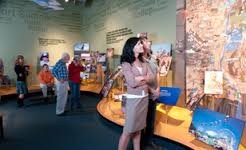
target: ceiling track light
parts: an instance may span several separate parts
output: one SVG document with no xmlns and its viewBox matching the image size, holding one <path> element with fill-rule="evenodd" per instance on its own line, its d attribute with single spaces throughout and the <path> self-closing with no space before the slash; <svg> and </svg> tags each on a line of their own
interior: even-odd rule
<svg viewBox="0 0 246 150">
<path fill-rule="evenodd" d="M 66 3 L 71 2 L 75 4 L 75 5 L 78 4 L 86 4 L 87 0 L 64 0 Z M 93 0 L 91 0 L 91 1 L 92 1 Z"/>
</svg>

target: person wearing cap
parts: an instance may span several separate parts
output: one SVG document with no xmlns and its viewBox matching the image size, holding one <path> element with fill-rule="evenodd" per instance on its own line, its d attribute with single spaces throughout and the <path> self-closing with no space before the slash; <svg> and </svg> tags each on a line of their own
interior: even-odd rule
<svg viewBox="0 0 246 150">
<path fill-rule="evenodd" d="M 73 110 L 74 108 L 74 106 L 75 104 L 77 109 L 81 108 L 80 97 L 80 83 L 81 81 L 80 76 L 80 72 L 83 71 L 84 71 L 84 67 L 82 66 L 80 62 L 80 58 L 78 57 L 74 57 L 73 61 L 69 64 L 68 68 L 69 72 L 69 83 L 71 94 L 70 109 Z"/>
<path fill-rule="evenodd" d="M 47 94 L 48 88 L 53 88 L 54 84 L 54 78 L 50 70 L 49 71 L 49 66 L 46 64 L 45 63 L 42 67 L 42 69 L 39 73 L 38 75 L 41 89 L 42 89 L 42 91 L 45 103 L 46 102 L 48 102 L 48 99 Z"/>
<path fill-rule="evenodd" d="M 148 40 L 147 35 L 148 34 L 140 34 L 140 38 L 143 45 L 143 50 L 144 50 L 143 54 L 143 58 L 147 63 L 149 66 L 153 74 L 155 75 L 149 83 L 149 100 L 147 118 L 147 125 L 144 131 L 143 137 L 142 135 L 143 140 L 140 141 L 144 142 L 140 145 L 145 146 L 150 146 L 154 149 L 161 149 L 161 147 L 154 143 L 153 138 L 154 128 L 156 109 L 156 105 L 157 99 L 158 99 L 160 94 L 159 75 L 159 68 L 157 64 L 157 61 L 151 57 L 151 42 Z"/>
<path fill-rule="evenodd" d="M 56 78 L 56 92 L 57 96 L 56 111 L 56 115 L 59 116 L 63 116 L 65 113 L 65 107 L 67 102 L 68 92 L 68 70 L 66 64 L 67 63 L 68 63 L 70 59 L 70 55 L 67 53 L 63 53 L 62 56 L 63 57 L 59 60 L 58 61 L 53 68 L 52 71 L 53 76 Z"/>
<path fill-rule="evenodd" d="M 27 89 L 26 79 L 28 75 L 28 69 L 29 69 L 28 67 L 24 65 L 24 57 L 22 55 L 18 55 L 16 61 L 15 60 L 15 65 L 14 69 L 17 76 L 16 88 L 18 96 L 17 101 L 17 106 L 20 107 L 24 106 L 24 95 L 28 93 L 28 87 Z"/>
</svg>

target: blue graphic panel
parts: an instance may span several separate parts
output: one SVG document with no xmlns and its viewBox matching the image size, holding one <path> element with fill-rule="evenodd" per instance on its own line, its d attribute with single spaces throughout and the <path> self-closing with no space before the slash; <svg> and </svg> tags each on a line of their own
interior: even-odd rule
<svg viewBox="0 0 246 150">
<path fill-rule="evenodd" d="M 176 105 L 177 101 L 178 101 L 181 91 L 181 89 L 180 88 L 172 87 L 160 87 L 160 95 L 159 102 L 162 103 L 169 105 L 173 105 L 172 106 Z"/>
<path fill-rule="evenodd" d="M 196 137 L 198 139 L 218 149 L 229 150 L 237 150 L 240 142 L 243 131 L 245 125 L 244 121 L 238 119 L 232 118 L 223 114 L 206 109 L 202 108 L 197 108 L 193 113 L 192 123 L 191 124 L 189 130 L 189 132 L 193 133 Z"/>
</svg>

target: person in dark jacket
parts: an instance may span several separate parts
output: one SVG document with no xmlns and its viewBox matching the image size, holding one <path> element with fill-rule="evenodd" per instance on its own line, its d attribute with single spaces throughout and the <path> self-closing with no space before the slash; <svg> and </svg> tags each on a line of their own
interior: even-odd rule
<svg viewBox="0 0 246 150">
<path fill-rule="evenodd" d="M 80 72 L 83 71 L 84 71 L 84 67 L 82 66 L 80 62 L 80 58 L 78 57 L 74 57 L 74 58 L 70 65 L 69 63 L 68 69 L 69 71 L 69 83 L 71 94 L 71 104 L 70 106 L 72 111 L 74 108 L 74 106 L 75 104 L 77 109 L 81 108 L 80 97 L 80 83 L 81 81 L 80 76 Z"/>
<path fill-rule="evenodd" d="M 26 78 L 28 75 L 28 71 L 29 67 L 24 65 L 24 57 L 22 55 L 18 55 L 16 60 L 15 63 L 15 67 L 14 69 L 17 76 L 16 88 L 18 96 L 17 101 L 17 106 L 20 107 L 24 106 L 24 95 L 28 93 L 27 85 L 26 82 Z"/>
<path fill-rule="evenodd" d="M 160 95 L 159 74 L 159 68 L 156 60 L 151 57 L 151 42 L 148 40 L 147 35 L 140 36 L 144 51 L 143 56 L 143 58 L 148 65 L 149 65 L 150 69 L 154 75 L 154 79 L 149 82 L 149 100 L 148 107 L 147 120 L 147 124 L 145 129 L 143 133 L 142 140 L 142 146 L 152 147 L 154 150 L 158 150 L 162 149 L 159 145 L 155 144 L 153 135 L 154 135 L 155 120 L 156 112 L 157 99 L 158 99 Z"/>
</svg>

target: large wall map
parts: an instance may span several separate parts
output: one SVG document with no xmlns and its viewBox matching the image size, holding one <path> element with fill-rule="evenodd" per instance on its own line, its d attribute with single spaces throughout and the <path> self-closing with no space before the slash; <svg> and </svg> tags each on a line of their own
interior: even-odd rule
<svg viewBox="0 0 246 150">
<path fill-rule="evenodd" d="M 195 95 L 192 93 L 198 93 L 202 95 L 204 86 L 204 72 L 214 70 L 223 71 L 223 98 L 244 104 L 246 100 L 244 96 L 246 93 L 246 41 L 245 43 L 246 35 L 246 0 L 186 0 L 186 42 L 186 90 L 187 100 L 189 100 L 191 95 Z"/>
</svg>

